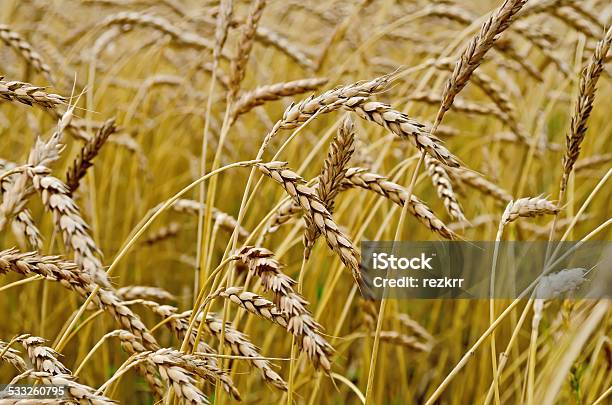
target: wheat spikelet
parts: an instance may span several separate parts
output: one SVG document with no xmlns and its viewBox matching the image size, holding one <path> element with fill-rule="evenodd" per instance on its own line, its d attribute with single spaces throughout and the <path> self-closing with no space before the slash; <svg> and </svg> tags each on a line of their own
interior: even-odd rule
<svg viewBox="0 0 612 405">
<path fill-rule="evenodd" d="M 309 79 L 302 79 L 294 81 L 278 83 L 259 87 L 254 90 L 244 94 L 237 100 L 234 106 L 232 117 L 233 122 L 239 116 L 248 112 L 254 108 L 267 102 L 278 100 L 282 98 L 315 90 L 327 83 L 327 79 L 323 78 L 311 78 Z"/>
<path fill-rule="evenodd" d="M 110 119 L 103 124 L 98 130 L 92 139 L 91 139 L 83 146 L 74 162 L 67 172 L 66 177 L 66 184 L 69 190 L 69 194 L 73 194 L 78 189 L 80 180 L 85 176 L 87 169 L 93 165 L 92 161 L 98 154 L 104 144 L 110 135 L 116 132 L 115 119 Z"/>
<path fill-rule="evenodd" d="M 580 79 L 578 98 L 575 107 L 570 126 L 570 130 L 566 137 L 566 150 L 563 160 L 563 174 L 560 187 L 561 191 L 565 191 L 570 174 L 579 155 L 581 144 L 586 134 L 587 128 L 587 123 L 591 113 L 595 96 L 597 83 L 604 68 L 604 62 L 612 41 L 612 28 L 609 28 L 604 37 L 597 45 L 595 52 L 590 63 L 583 72 Z"/>
<path fill-rule="evenodd" d="M 31 336 L 27 336 L 19 339 L 27 353 L 30 360 L 36 371 L 46 372 L 52 375 L 72 375 L 71 371 L 62 364 L 57 358 L 61 355 L 49 347 L 45 346 L 45 340 L 39 337 Z"/>
<path fill-rule="evenodd" d="M 263 13 L 267 0 L 255 0 L 252 5 L 246 22 L 241 31 L 240 37 L 238 41 L 237 50 L 237 55 L 231 60 L 230 80 L 229 78 L 230 90 L 227 95 L 230 100 L 234 100 L 240 90 L 240 86 L 245 77 L 246 69 L 250 56 L 259 22 Z M 235 116 L 240 114 L 235 113 Z"/>
<path fill-rule="evenodd" d="M 425 155 L 425 165 L 428 173 L 439 197 L 443 202 L 446 210 L 452 218 L 460 221 L 464 221 L 465 217 L 454 193 L 451 181 L 444 167 L 438 163 L 439 162 L 428 155 Z"/>
<path fill-rule="evenodd" d="M 39 53 L 32 48 L 31 44 L 24 40 L 20 34 L 14 31 L 8 26 L 4 24 L 0 24 L 0 40 L 17 51 L 27 62 L 33 66 L 35 70 L 43 74 L 49 82 L 53 83 L 54 81 L 50 68 L 42 59 Z"/>
<path fill-rule="evenodd" d="M 511 201 L 507 206 L 502 216 L 501 223 L 506 224 L 512 222 L 521 217 L 534 217 L 547 214 L 554 215 L 559 212 L 559 208 L 552 203 L 545 199 L 540 197 L 527 197 Z"/>
<path fill-rule="evenodd" d="M 306 218 L 316 225 L 319 230 L 326 240 L 331 249 L 335 251 L 340 257 L 342 261 L 351 271 L 356 282 L 360 285 L 362 279 L 360 271 L 360 257 L 358 252 L 351 241 L 341 232 L 324 205 L 318 197 L 316 192 L 305 184 L 305 180 L 301 178 L 298 174 L 286 168 L 286 162 L 270 162 L 268 163 L 259 163 L 255 165 L 265 174 L 281 185 L 285 190 L 302 208 Z"/>
<path fill-rule="evenodd" d="M 273 258 L 273 253 L 265 248 L 245 246 L 235 256 L 252 272 L 259 276 L 266 291 L 271 291 L 274 295 L 274 301 L 282 313 L 288 317 L 288 325 L 287 330 L 297 336 L 300 348 L 305 352 L 316 367 L 322 367 L 324 371 L 329 372 L 331 365 L 328 357 L 332 355 L 333 348 L 319 333 L 322 328 L 314 319 L 307 307 L 308 302 L 292 288 L 297 283 L 281 271 L 282 265 Z"/>
<path fill-rule="evenodd" d="M 357 187 L 372 191 L 384 197 L 389 199 L 400 206 L 404 206 L 406 202 L 408 194 L 406 189 L 399 185 L 390 181 L 383 176 L 370 172 L 364 168 L 350 168 L 347 172 L 342 186 L 349 188 Z M 410 213 L 429 229 L 446 239 L 453 239 L 454 234 L 441 220 L 436 217 L 427 205 L 412 194 L 411 194 L 408 208 Z"/>
<path fill-rule="evenodd" d="M 486 178 L 473 171 L 461 168 L 457 168 L 455 169 L 449 170 L 449 174 L 453 177 L 483 193 L 483 194 L 491 196 L 497 200 L 502 202 L 507 203 L 513 199 L 511 194 L 502 188 L 486 179 Z"/>
<path fill-rule="evenodd" d="M 10 271 L 25 275 L 39 275 L 49 280 L 60 282 L 64 287 L 72 289 L 86 299 L 98 287 L 90 275 L 81 271 L 75 263 L 60 260 L 58 256 L 41 256 L 33 252 L 21 253 L 14 249 L 0 251 L 0 274 L 4 274 Z M 93 303 L 112 314 L 122 325 L 136 335 L 147 348 L 156 350 L 158 346 L 157 342 L 147 329 L 138 316 L 122 303 L 118 296 L 111 290 L 99 288 L 98 294 L 93 299 Z"/>
<path fill-rule="evenodd" d="M 24 372 L 27 368 L 25 361 L 21 357 L 19 351 L 11 348 L 7 348 L 7 343 L 0 340 L 0 360 L 8 363 L 15 367 L 19 372 Z"/>
<path fill-rule="evenodd" d="M 505 0 L 503 4 L 489 17 L 481 27 L 480 31 L 469 43 L 462 53 L 460 58 L 456 62 L 455 67 L 445 86 L 442 98 L 442 102 L 434 123 L 434 128 L 440 124 L 445 113 L 451 106 L 455 97 L 465 86 L 468 82 L 473 71 L 481 64 L 484 57 L 487 52 L 493 45 L 501 33 L 509 27 L 512 22 L 514 16 L 522 7 L 527 0 Z"/>
<path fill-rule="evenodd" d="M 316 191 L 318 196 L 330 213 L 333 212 L 335 198 L 340 190 L 342 181 L 346 172 L 346 167 L 354 151 L 354 125 L 350 118 L 346 117 L 341 124 L 339 128 L 336 136 L 332 142 L 326 159 L 318 179 L 318 184 Z M 308 223 L 304 233 L 305 256 L 308 257 L 315 242 L 320 234 L 316 226 L 312 223 Z"/>
</svg>

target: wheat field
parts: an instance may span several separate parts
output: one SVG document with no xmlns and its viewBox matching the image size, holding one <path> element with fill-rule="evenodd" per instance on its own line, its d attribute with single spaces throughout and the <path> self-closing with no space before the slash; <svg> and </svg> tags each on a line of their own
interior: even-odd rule
<svg viewBox="0 0 612 405">
<path fill-rule="evenodd" d="M 294 0 L 2 0 L 0 12 L 0 384 L 41 384 L 65 386 L 64 399 L 0 399 L 0 404 L 82 403 L 169 404 L 274 404 L 612 404 L 612 304 L 606 299 L 374 300 L 362 296 L 361 242 L 376 240 L 433 241 L 610 241 L 612 152 L 611 82 L 612 4 L 599 0 L 411 0 L 298 1 Z M 606 261 L 598 283 L 612 283 L 612 269 Z M 575 280 L 558 286 L 559 293 L 571 289 Z"/>
</svg>

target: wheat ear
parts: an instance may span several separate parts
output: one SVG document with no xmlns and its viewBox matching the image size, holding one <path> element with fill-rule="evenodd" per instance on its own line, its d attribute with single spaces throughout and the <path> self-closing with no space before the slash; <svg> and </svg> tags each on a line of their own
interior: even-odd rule
<svg viewBox="0 0 612 405">
<path fill-rule="evenodd" d="M 434 186 L 439 197 L 443 202 L 447 212 L 453 218 L 459 221 L 466 221 L 461 207 L 455 195 L 451 181 L 444 167 L 435 159 L 428 155 L 425 155 L 425 165 L 429 176 Z"/>
<path fill-rule="evenodd" d="M 98 286 L 90 275 L 79 270 L 79 266 L 72 262 L 62 261 L 58 256 L 41 256 L 33 252 L 21 253 L 14 249 L 0 251 L 0 274 L 11 272 L 26 275 L 38 275 L 50 280 L 60 282 L 64 287 L 74 290 L 84 298 L 86 298 L 95 291 Z M 98 292 L 93 299 L 93 303 L 102 309 L 107 311 L 116 318 L 122 326 L 130 330 L 148 349 L 157 350 L 159 346 L 140 318 L 125 306 L 113 290 L 99 288 Z"/>
<path fill-rule="evenodd" d="M 4 24 L 0 24 L 0 40 L 17 51 L 29 64 L 33 66 L 35 70 L 43 74 L 49 82 L 54 83 L 54 79 L 50 68 L 42 59 L 41 55 L 33 49 L 30 43 L 23 39 L 23 37 L 18 33 L 10 29 L 10 27 Z"/>
<path fill-rule="evenodd" d="M 295 95 L 315 90 L 327 83 L 327 79 L 323 78 L 310 78 L 308 79 L 302 79 L 294 81 L 278 83 L 262 86 L 242 95 L 235 103 L 232 114 L 232 120 L 234 120 L 239 116 L 248 112 L 254 108 L 267 102 L 281 99 L 281 98 Z"/>
<path fill-rule="evenodd" d="M 516 220 L 520 217 L 534 217 L 547 214 L 554 215 L 559 212 L 559 208 L 549 201 L 541 197 L 527 197 L 512 201 L 508 204 L 502 216 L 502 220 L 501 221 L 504 225 Z"/>
<path fill-rule="evenodd" d="M 14 367 L 20 372 L 24 372 L 27 368 L 26 363 L 20 355 L 19 351 L 9 347 L 7 343 L 0 340 L 0 361 L 4 361 L 10 364 Z"/>
<path fill-rule="evenodd" d="M 470 41 L 455 64 L 454 69 L 445 86 L 442 97 L 442 102 L 434 123 L 434 133 L 436 127 L 440 124 L 444 115 L 450 108 L 456 95 L 463 89 L 468 82 L 472 73 L 482 62 L 486 53 L 493 45 L 501 33 L 509 27 L 515 15 L 525 4 L 526 0 L 505 0 L 503 4 L 483 23 L 478 34 Z"/>
<path fill-rule="evenodd" d="M 360 256 L 356 248 L 347 236 L 342 233 L 329 212 L 317 195 L 316 191 L 306 185 L 306 181 L 294 172 L 288 169 L 285 162 L 256 163 L 257 168 L 282 186 L 292 199 L 302 207 L 305 217 L 314 224 L 325 238 L 330 248 L 336 252 L 342 261 L 352 273 L 353 277 L 358 284 L 361 285 L 362 279 L 360 268 Z"/>
<path fill-rule="evenodd" d="M 331 366 L 329 358 L 333 352 L 333 348 L 320 334 L 322 328 L 314 319 L 311 313 L 307 308 L 308 302 L 292 288 L 297 283 L 281 271 L 282 265 L 273 257 L 273 253 L 265 248 L 249 246 L 244 246 L 235 256 L 253 273 L 259 276 L 266 291 L 271 291 L 274 296 L 274 301 L 282 313 L 287 314 L 287 330 L 297 336 L 299 346 L 307 355 L 316 368 L 320 367 L 325 371 L 329 373 Z"/>
<path fill-rule="evenodd" d="M 343 187 L 350 188 L 358 187 L 364 189 L 372 191 L 390 200 L 396 204 L 403 207 L 406 203 L 408 198 L 408 191 L 403 187 L 390 181 L 385 177 L 369 171 L 364 168 L 349 168 L 343 182 Z M 411 193 L 408 208 L 409 212 L 413 215 L 424 225 L 429 229 L 446 239 L 453 239 L 455 235 L 440 219 L 436 217 L 432 211 L 426 204 Z"/>
<path fill-rule="evenodd" d="M 581 75 L 579 87 L 579 95 L 575 106 L 575 110 L 571 120 L 570 130 L 566 137 L 566 152 L 563 158 L 563 173 L 560 188 L 563 193 L 566 189 L 570 174 L 579 155 L 581 144 L 586 134 L 587 128 L 587 123 L 591 113 L 595 96 L 597 82 L 604 68 L 604 62 L 612 41 L 612 26 L 606 33 L 604 38 L 597 44 L 596 49 L 591 61 Z"/>
<path fill-rule="evenodd" d="M 237 47 L 237 54 L 232 60 L 230 73 L 228 98 L 233 101 L 239 93 L 241 84 L 245 77 L 246 69 L 252 49 L 258 25 L 263 13 L 267 0 L 255 0 L 252 5 L 246 22 L 242 28 Z"/>
<path fill-rule="evenodd" d="M 346 167 L 355 149 L 354 142 L 355 135 L 354 130 L 354 125 L 349 116 L 347 116 L 340 125 L 336 136 L 331 143 L 329 151 L 318 179 L 318 183 L 316 190 L 318 196 L 330 212 L 333 212 L 334 206 L 334 201 L 341 188 L 342 182 L 347 169 Z M 304 232 L 305 257 L 308 257 L 311 249 L 320 234 L 315 224 L 309 223 Z"/>
<path fill-rule="evenodd" d="M 73 194 L 79 186 L 80 180 L 85 176 L 87 169 L 93 165 L 92 161 L 98 154 L 104 144 L 111 134 L 115 133 L 117 129 L 115 125 L 115 119 L 109 119 L 98 129 L 96 133 L 82 148 L 72 165 L 68 170 L 66 176 L 66 184 L 69 190 L 69 194 Z"/>
</svg>

